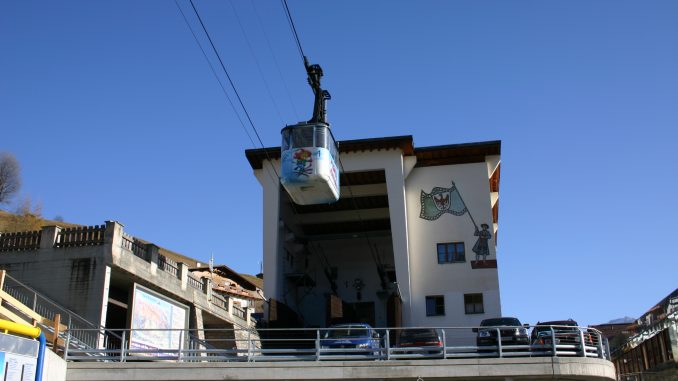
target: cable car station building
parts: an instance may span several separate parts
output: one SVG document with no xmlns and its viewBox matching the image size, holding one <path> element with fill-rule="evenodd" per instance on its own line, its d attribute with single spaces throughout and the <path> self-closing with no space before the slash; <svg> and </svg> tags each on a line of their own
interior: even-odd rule
<svg viewBox="0 0 678 381">
<path fill-rule="evenodd" d="M 268 301 L 265 318 L 271 326 L 323 327 L 342 322 L 365 322 L 379 327 L 416 326 L 477 326 L 483 318 L 501 316 L 496 253 L 501 143 L 497 141 L 415 148 L 412 135 L 344 141 L 338 144 L 341 170 L 339 201 L 330 204 L 300 205 L 294 203 L 279 181 L 281 151 L 279 147 L 247 150 L 246 155 L 263 190 L 263 243 L 264 291 Z"/>
</svg>

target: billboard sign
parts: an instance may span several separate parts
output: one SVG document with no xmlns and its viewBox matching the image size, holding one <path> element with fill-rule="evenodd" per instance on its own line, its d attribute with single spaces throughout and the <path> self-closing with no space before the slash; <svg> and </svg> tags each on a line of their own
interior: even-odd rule
<svg viewBox="0 0 678 381">
<path fill-rule="evenodd" d="M 129 345 L 129 349 L 151 350 L 156 349 L 179 349 L 181 340 L 185 338 L 181 331 L 188 328 L 188 315 L 189 307 L 139 285 L 135 283 L 133 294 L 133 302 L 131 316 L 131 329 Z M 166 355 L 166 353 L 153 353 L 148 356 L 157 356 Z"/>
</svg>

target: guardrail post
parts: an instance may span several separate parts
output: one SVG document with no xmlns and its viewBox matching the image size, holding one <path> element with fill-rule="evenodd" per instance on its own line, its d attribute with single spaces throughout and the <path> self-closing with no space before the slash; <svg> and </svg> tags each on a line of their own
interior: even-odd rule
<svg viewBox="0 0 678 381">
<path fill-rule="evenodd" d="M 501 340 L 501 330 L 498 328 L 496 328 L 497 334 L 497 344 L 498 354 L 500 358 L 503 357 L 503 354 Z"/>
<path fill-rule="evenodd" d="M 555 331 L 552 326 L 550 327 L 551 333 L 551 337 L 552 341 L 551 346 L 552 344 L 553 356 L 557 356 L 557 347 L 556 340 Z"/>
<path fill-rule="evenodd" d="M 56 352 L 58 347 L 58 342 L 60 331 L 61 320 L 61 316 L 58 312 L 54 317 L 54 330 L 53 334 L 54 336 L 52 345 L 52 349 L 55 353 Z"/>
<path fill-rule="evenodd" d="M 598 333 L 595 333 L 596 336 L 598 341 L 597 348 L 598 354 L 598 358 L 604 358 L 603 341 L 603 339 L 602 334 Z"/>
<path fill-rule="evenodd" d="M 581 357 L 586 357 L 586 344 L 584 340 L 584 335 L 582 329 L 583 328 L 578 328 L 579 330 L 580 343 L 582 352 Z"/>
<path fill-rule="evenodd" d="M 385 334 L 384 342 L 386 351 L 386 360 L 390 360 L 390 340 L 389 329 L 386 329 Z"/>
<path fill-rule="evenodd" d="M 188 267 L 185 263 L 181 262 L 179 262 L 178 264 L 177 262 L 178 273 L 177 275 L 181 282 L 181 287 L 182 291 L 187 289 L 188 281 Z"/>
<path fill-rule="evenodd" d="M 247 333 L 247 362 L 249 362 L 251 361 L 252 353 L 252 347 L 253 347 L 251 339 L 251 332 L 248 328 Z M 234 338 L 235 336 L 235 328 L 234 330 Z"/>
<path fill-rule="evenodd" d="M 316 359 L 314 360 L 319 361 L 320 359 L 320 330 L 318 329 L 316 329 L 316 339 L 315 341 Z"/>
<path fill-rule="evenodd" d="M 179 333 L 178 354 L 177 352 L 177 362 L 182 362 L 183 340 L 183 335 L 184 331 L 182 329 Z"/>
<path fill-rule="evenodd" d="M 213 293 L 212 286 L 212 282 L 211 278 L 207 277 L 203 277 L 205 278 L 202 278 L 203 291 L 207 298 L 209 302 L 210 301 L 212 297 L 212 291 Z"/>
<path fill-rule="evenodd" d="M 158 265 L 159 252 L 159 248 L 157 245 L 150 243 L 149 242 L 146 246 L 147 255 L 150 263 L 150 270 L 151 274 L 155 275 L 157 273 Z"/>
<path fill-rule="evenodd" d="M 71 334 L 70 333 L 70 328 L 67 332 L 66 340 L 64 350 L 63 358 L 66 362 L 68 358 L 68 356 Z"/>
<path fill-rule="evenodd" d="M 446 330 L 444 329 L 442 329 L 443 348 L 443 358 L 445 359 L 447 358 L 447 354 L 446 347 L 447 349 L 446 338 Z"/>
<path fill-rule="evenodd" d="M 123 329 L 121 337 L 120 356 L 121 362 L 125 362 L 125 355 L 126 339 L 126 335 L 127 331 Z"/>
</svg>

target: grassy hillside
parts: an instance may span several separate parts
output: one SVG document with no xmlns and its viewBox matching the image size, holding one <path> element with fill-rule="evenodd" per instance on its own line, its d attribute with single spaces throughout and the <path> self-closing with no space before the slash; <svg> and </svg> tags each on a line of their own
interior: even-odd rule
<svg viewBox="0 0 678 381">
<path fill-rule="evenodd" d="M 52 220 L 44 219 L 39 216 L 25 215 L 18 215 L 0 210 L 0 233 L 5 232 L 9 232 L 33 230 L 39 230 L 43 226 L 56 225 L 64 227 L 72 227 L 79 226 L 81 225 L 65 222 L 61 222 Z"/>
<path fill-rule="evenodd" d="M 14 232 L 19 231 L 29 231 L 40 230 L 42 226 L 46 226 L 55 225 L 63 227 L 75 227 L 83 225 L 46 219 L 30 215 L 18 215 L 0 210 L 0 233 Z M 187 264 L 189 268 L 193 268 L 203 266 L 209 262 L 208 260 L 201 261 L 191 257 L 160 247 L 159 253 L 177 262 L 182 262 Z M 253 276 L 250 276 L 254 282 L 264 283 L 263 281 Z M 135 237 L 144 243 L 152 243 L 139 237 Z M 262 283 L 260 287 L 264 287 Z"/>
</svg>

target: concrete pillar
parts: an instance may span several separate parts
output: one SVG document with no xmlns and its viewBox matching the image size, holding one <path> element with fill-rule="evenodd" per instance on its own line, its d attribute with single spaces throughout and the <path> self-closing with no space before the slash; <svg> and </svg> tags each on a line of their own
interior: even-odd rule
<svg viewBox="0 0 678 381">
<path fill-rule="evenodd" d="M 228 299 L 228 312 L 232 317 L 233 311 L 233 300 L 230 296 Z"/>
<path fill-rule="evenodd" d="M 247 321 L 246 327 L 249 328 L 251 324 L 251 314 L 252 310 L 250 307 L 246 307 L 245 309 L 246 323 Z"/>
<path fill-rule="evenodd" d="M 210 299 L 211 301 L 212 293 L 212 282 L 211 278 L 207 277 L 203 277 L 205 278 L 202 278 L 204 292 L 209 302 Z"/>
<path fill-rule="evenodd" d="M 149 257 L 150 263 L 150 270 L 151 274 L 155 275 L 157 272 L 158 266 L 159 248 L 157 245 L 148 243 L 146 246 L 146 249 Z"/>
<path fill-rule="evenodd" d="M 195 337 L 203 342 L 205 340 L 205 336 L 203 318 L 202 310 L 195 307 L 191 307 L 190 312 L 189 327 L 194 333 Z M 204 345 L 198 344 L 192 349 L 197 349 L 202 350 L 206 349 Z M 207 356 L 207 352 L 200 352 L 200 356 Z"/>
<path fill-rule="evenodd" d="M 668 328 L 669 344 L 671 352 L 673 355 L 673 361 L 678 363 L 678 322 L 674 322 L 673 324 L 670 324 Z"/>
<path fill-rule="evenodd" d="M 110 284 L 111 274 L 111 266 L 106 266 L 104 271 L 104 284 L 103 286 L 101 310 L 99 325 L 102 327 L 106 327 L 107 310 L 108 304 Z M 98 341 L 99 348 L 105 348 L 105 335 L 101 332 L 99 335 L 99 343 Z"/>
<path fill-rule="evenodd" d="M 402 157 L 401 156 L 389 163 L 385 167 L 386 182 L 388 195 L 393 251 L 398 284 L 398 288 L 403 305 L 402 314 L 403 324 L 408 327 L 411 323 L 412 311 L 409 248 L 405 186 L 405 174 Z"/>
<path fill-rule="evenodd" d="M 668 361 L 667 350 L 665 340 L 663 340 L 663 333 L 660 333 L 660 339 L 658 340 L 660 349 L 661 357 L 661 363 L 663 363 Z"/>
<path fill-rule="evenodd" d="M 266 295 L 281 300 L 283 299 L 282 265 L 279 252 L 279 234 L 280 230 L 279 219 L 280 188 L 278 179 L 275 175 L 274 168 L 268 161 L 264 161 L 262 170 L 255 171 L 255 175 L 261 184 L 263 189 L 263 271 L 266 275 L 264 278 L 264 288 Z M 280 166 L 279 161 L 275 161 L 276 171 Z M 268 308 L 265 312 L 267 320 L 268 318 Z"/>
<path fill-rule="evenodd" d="M 196 336 L 201 340 L 205 340 L 204 326 L 203 317 L 203 313 L 202 309 L 195 307 L 191 308 L 191 319 L 193 324 L 191 328 L 195 329 L 197 334 Z"/>
<path fill-rule="evenodd" d="M 124 225 L 116 221 L 106 221 L 105 224 L 106 224 L 104 240 L 105 244 L 111 244 L 115 247 L 121 247 L 122 243 L 123 231 Z"/>
<path fill-rule="evenodd" d="M 188 279 L 188 267 L 185 263 L 181 262 L 179 262 L 178 264 L 177 262 L 178 272 L 178 278 L 180 279 L 181 283 L 181 287 L 182 291 L 187 289 Z"/>
<path fill-rule="evenodd" d="M 641 370 L 647 370 L 649 367 L 649 362 L 647 352 L 647 347 L 646 343 L 649 344 L 649 342 L 645 341 L 647 342 L 642 343 L 639 346 L 641 358 L 642 359 L 643 369 Z"/>
<path fill-rule="evenodd" d="M 404 158 L 401 150 L 396 149 L 382 151 L 378 154 L 370 154 L 369 160 L 362 154 L 349 154 L 342 158 L 344 168 L 346 172 L 384 169 L 385 173 L 388 198 L 394 261 L 400 295 L 402 302 L 402 321 L 404 325 L 411 325 L 412 309 L 411 305 L 412 283 L 410 272 L 409 244 L 407 218 L 407 208 L 405 190 L 405 179 L 410 174 L 416 163 L 416 159 Z"/>
<path fill-rule="evenodd" d="M 53 224 L 52 226 L 46 226 L 42 227 L 41 234 L 40 249 L 52 249 L 56 242 L 57 237 L 62 228 Z"/>
</svg>

